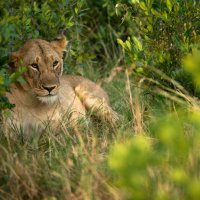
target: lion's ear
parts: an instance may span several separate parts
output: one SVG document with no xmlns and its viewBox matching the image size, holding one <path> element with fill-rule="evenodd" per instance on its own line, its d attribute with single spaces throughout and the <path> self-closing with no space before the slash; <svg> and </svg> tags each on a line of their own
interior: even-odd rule
<svg viewBox="0 0 200 200">
<path fill-rule="evenodd" d="M 62 59 L 64 59 L 66 54 L 66 47 L 68 43 L 68 42 L 65 36 L 63 34 L 59 36 L 53 41 L 51 43 L 55 49 L 56 48 L 60 53 L 61 51 L 62 57 Z"/>
<path fill-rule="evenodd" d="M 59 35 L 61 36 L 58 36 L 55 40 L 50 43 L 54 45 L 53 46 L 57 47 L 58 48 L 62 49 L 62 51 L 64 51 L 68 43 L 68 42 L 65 36 L 63 35 Z"/>
<path fill-rule="evenodd" d="M 18 52 L 12 52 L 10 56 L 9 63 L 10 68 L 13 70 L 17 67 L 17 63 L 19 62 L 20 58 L 20 57 Z"/>
</svg>

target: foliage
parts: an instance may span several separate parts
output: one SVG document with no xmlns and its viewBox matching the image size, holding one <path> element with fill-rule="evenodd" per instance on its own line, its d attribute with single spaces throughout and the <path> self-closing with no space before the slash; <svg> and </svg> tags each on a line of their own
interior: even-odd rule
<svg viewBox="0 0 200 200">
<path fill-rule="evenodd" d="M 106 126 L 97 124 L 94 123 L 91 127 L 83 126 L 75 132 L 70 129 L 70 127 L 61 131 L 53 132 L 49 127 L 40 137 L 35 131 L 31 136 L 30 132 L 28 138 L 25 137 L 20 129 L 16 131 L 15 140 L 11 136 L 0 135 L 0 166 L 0 199 L 40 199 L 44 200 L 77 199 L 89 199 L 93 198 L 106 199 L 112 199 L 112 195 L 109 191 L 109 187 L 106 183 L 106 181 L 109 176 L 107 168 L 105 168 L 104 154 L 108 149 L 112 136 Z M 102 130 L 101 134 L 96 133 L 98 128 Z"/>
<path fill-rule="evenodd" d="M 198 176 L 199 170 L 198 164 L 200 161 L 198 150 L 200 142 L 200 126 L 198 125 L 200 122 L 199 118 L 200 112 L 197 111 L 187 113 L 179 112 L 178 115 L 172 114 L 165 116 L 154 124 L 152 129 L 153 138 L 145 136 L 134 136 L 131 140 L 119 143 L 114 146 L 111 151 L 109 160 L 110 166 L 120 177 L 118 185 L 124 188 L 129 195 L 126 196 L 131 199 L 199 199 L 200 195 L 199 191 L 200 181 Z"/>
<path fill-rule="evenodd" d="M 198 147 L 200 143 L 199 101 L 191 95 L 199 96 L 200 58 L 199 54 L 200 1 L 196 0 L 104 0 L 100 1 L 86 0 L 63 0 L 53 1 L 11 0 L 0 2 L 0 110 L 13 107 L 4 96 L 13 82 L 22 81 L 23 67 L 13 74 L 8 73 L 10 53 L 17 50 L 27 40 L 33 38 L 40 38 L 51 40 L 63 32 L 69 40 L 68 51 L 64 66 L 65 73 L 80 74 L 93 80 L 97 80 L 103 83 L 110 96 L 112 106 L 120 115 L 120 123 L 115 128 L 96 120 L 90 121 L 74 130 L 69 127 L 60 131 L 52 131 L 49 126 L 40 137 L 36 132 L 26 138 L 22 130 L 17 130 L 15 139 L 7 135 L 0 134 L 0 199 L 41 199 L 45 200 L 68 199 L 190 199 L 200 199 L 200 193 L 199 164 L 200 160 Z M 122 69 L 120 75 L 112 76 L 112 68 L 121 65 Z M 108 82 L 104 78 L 110 75 L 112 81 Z"/>
<path fill-rule="evenodd" d="M 145 75 L 158 79 L 156 75 L 148 74 L 149 69 L 153 66 L 164 72 L 172 78 L 179 81 L 184 87 L 194 95 L 198 95 L 198 91 L 195 90 L 195 86 L 192 83 L 192 78 L 188 79 L 188 75 L 182 66 L 182 58 L 191 51 L 191 49 L 197 45 L 200 41 L 199 32 L 199 14 L 200 2 L 195 0 L 190 1 L 178 0 L 164 0 L 160 1 L 154 0 L 143 0 L 139 1 L 130 1 L 130 3 L 122 4 L 117 4 L 116 11 L 118 14 L 124 16 L 124 21 L 128 21 L 130 23 L 129 30 L 129 35 L 125 41 L 118 39 L 118 43 L 124 48 L 126 55 L 126 63 L 135 65 L 133 70 L 141 69 Z"/>
<path fill-rule="evenodd" d="M 147 80 L 156 85 L 155 89 L 159 87 L 158 93 L 180 103 L 179 98 L 183 98 L 185 102 L 180 106 L 175 105 L 175 111 L 167 110 L 160 116 L 154 115 L 155 121 L 148 128 L 148 133 L 144 133 L 127 140 L 122 140 L 112 147 L 109 158 L 109 164 L 111 168 L 118 176 L 116 183 L 118 187 L 123 188 L 125 195 L 125 199 L 200 199 L 200 194 L 198 189 L 200 185 L 198 164 L 200 159 L 198 150 L 199 144 L 199 104 L 195 99 L 191 98 L 179 83 L 182 83 L 185 88 L 197 96 L 196 89 L 199 89 L 199 68 L 200 64 L 199 60 L 200 56 L 198 46 L 199 48 L 199 10 L 200 6 L 198 1 L 178 1 L 168 0 L 164 1 L 148 0 L 146 1 L 132 1 L 128 4 L 117 4 L 116 9 L 117 14 L 124 16 L 124 20 L 130 21 L 133 25 L 132 34 L 124 41 L 118 38 L 118 43 L 123 47 L 126 57 L 126 62 L 130 66 L 128 69 L 130 73 L 136 72 L 137 76 L 142 77 L 142 80 Z M 175 80 L 179 80 L 178 84 Z"/>
<path fill-rule="evenodd" d="M 118 24 L 120 17 L 116 18 L 114 9 L 115 1 L 110 4 L 108 0 L 103 0 L 103 4 L 99 2 L 90 0 L 86 1 L 83 0 L 79 1 L 74 0 L 70 1 L 60 0 L 56 2 L 54 1 L 30 1 L 17 1 L 1 2 L 1 7 L 0 14 L 2 18 L 0 25 L 1 25 L 0 32 L 0 41 L 1 45 L 0 52 L 2 56 L 7 55 L 11 52 L 19 48 L 23 43 L 29 39 L 38 37 L 50 40 L 54 39 L 59 33 L 64 32 L 70 42 L 68 46 L 69 53 L 65 67 L 66 70 L 74 71 L 75 66 L 78 66 L 79 68 L 77 73 L 81 73 L 81 68 L 85 67 L 89 63 L 93 63 L 95 66 L 105 68 L 103 65 L 108 66 L 102 61 L 119 59 L 117 55 L 120 51 L 116 44 L 116 37 L 120 37 L 123 32 L 117 33 L 116 27 L 121 28 Z M 73 66 L 73 70 L 69 70 L 72 68 Z M 112 62 L 108 65 L 109 67 Z"/>
<path fill-rule="evenodd" d="M 4 109 L 10 109 L 14 107 L 14 105 L 9 103 L 8 99 L 5 97 L 5 93 L 8 92 L 9 92 L 9 88 L 12 83 L 19 81 L 23 81 L 22 77 L 20 76 L 24 73 L 25 69 L 26 68 L 21 68 L 17 71 L 9 75 L 4 67 L 2 67 L 2 69 L 0 71 L 0 111 Z"/>
<path fill-rule="evenodd" d="M 192 74 L 193 78 L 193 79 L 196 83 L 199 88 L 200 82 L 200 73 L 199 69 L 200 63 L 200 50 L 199 50 L 195 48 L 193 50 L 192 48 L 192 53 L 188 54 L 183 60 L 183 65 L 185 69 L 186 70 Z"/>
</svg>

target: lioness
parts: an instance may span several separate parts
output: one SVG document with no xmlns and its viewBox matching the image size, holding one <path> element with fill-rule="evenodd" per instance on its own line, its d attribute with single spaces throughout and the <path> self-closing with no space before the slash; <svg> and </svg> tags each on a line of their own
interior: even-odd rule
<svg viewBox="0 0 200 200">
<path fill-rule="evenodd" d="M 12 116 L 9 120 L 9 125 L 14 125 L 21 128 L 26 131 L 35 128 L 44 128 L 46 121 L 50 122 L 51 126 L 56 127 L 60 125 L 66 113 L 70 113 L 70 120 L 72 124 L 80 118 L 84 118 L 87 110 L 93 110 L 97 116 L 104 118 L 112 122 L 116 120 L 117 116 L 116 114 L 109 105 L 108 97 L 105 91 L 100 87 L 91 81 L 79 76 L 66 75 L 62 75 L 63 69 L 63 56 L 67 43 L 65 36 L 60 36 L 55 40 L 50 42 L 39 39 L 28 40 L 18 51 L 11 54 L 10 61 L 10 66 L 13 71 L 15 71 L 22 66 L 26 67 L 26 72 L 22 75 L 26 83 L 16 83 L 11 86 L 11 92 L 7 93 L 8 100 L 15 105 L 14 109 L 12 111 Z"/>
</svg>

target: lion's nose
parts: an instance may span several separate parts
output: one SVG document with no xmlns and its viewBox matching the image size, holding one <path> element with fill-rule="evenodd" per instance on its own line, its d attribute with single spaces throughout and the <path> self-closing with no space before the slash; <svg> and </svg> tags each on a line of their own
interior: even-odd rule
<svg viewBox="0 0 200 200">
<path fill-rule="evenodd" d="M 54 89 L 56 88 L 56 85 L 50 86 L 44 86 L 43 84 L 43 88 L 47 90 L 49 93 Z"/>
</svg>

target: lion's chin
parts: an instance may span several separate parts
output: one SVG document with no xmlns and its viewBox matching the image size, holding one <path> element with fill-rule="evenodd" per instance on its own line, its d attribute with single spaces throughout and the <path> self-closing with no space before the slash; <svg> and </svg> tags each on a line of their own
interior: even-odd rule
<svg viewBox="0 0 200 200">
<path fill-rule="evenodd" d="M 47 96 L 37 96 L 38 99 L 43 103 L 47 104 L 51 104 L 55 103 L 58 99 L 58 96 L 56 95 L 51 95 L 53 96 L 49 95 Z"/>
</svg>

